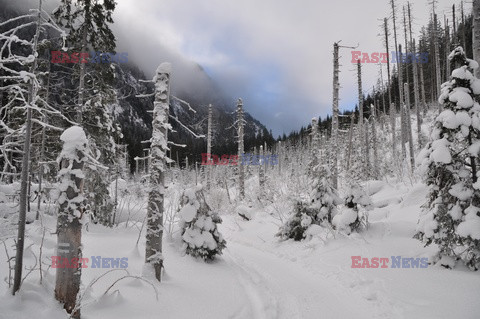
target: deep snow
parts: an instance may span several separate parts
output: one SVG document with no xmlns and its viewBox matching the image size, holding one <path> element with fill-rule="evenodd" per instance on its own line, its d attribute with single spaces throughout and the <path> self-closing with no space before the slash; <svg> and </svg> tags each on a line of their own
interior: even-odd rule
<svg viewBox="0 0 480 319">
<path fill-rule="evenodd" d="M 420 242 L 413 238 L 421 205 L 425 202 L 426 188 L 422 185 L 389 185 L 382 182 L 371 182 L 368 188 L 376 208 L 369 214 L 370 228 L 359 234 L 345 235 L 324 233 L 303 242 L 286 241 L 281 243 L 275 235 L 278 231 L 279 221 L 260 208 L 250 208 L 252 220 L 248 221 L 235 214 L 223 214 L 220 229 L 228 243 L 223 255 L 211 264 L 182 255 L 178 235 L 164 241 L 165 271 L 162 283 L 154 283 L 153 276 L 144 269 L 144 233 L 141 234 L 138 248 L 136 244 L 141 223 L 131 223 L 126 228 L 124 223 L 113 229 L 91 224 L 83 234 L 83 257 L 99 256 L 117 258 L 128 257 L 128 268 L 108 273 L 87 289 L 88 284 L 110 269 L 88 267 L 82 270 L 82 289 L 87 291 L 83 299 L 82 319 L 103 318 L 299 318 L 478 318 L 480 304 L 477 300 L 480 293 L 480 274 L 460 267 L 450 271 L 439 266 L 405 269 L 379 268 L 352 268 L 351 256 L 380 257 L 402 256 L 406 258 L 429 257 L 435 248 L 423 248 Z M 43 275 L 43 283 L 39 286 L 39 270 L 34 270 L 25 280 L 17 297 L 12 297 L 4 280 L 0 284 L 3 295 L 0 301 L 0 318 L 65 318 L 66 314 L 53 297 L 55 270 L 51 268 Z M 25 262 L 27 268 L 35 264 L 34 254 L 38 256 L 42 234 L 40 221 L 27 225 L 28 240 L 26 245 Z M 45 214 L 43 222 L 47 228 L 43 250 L 43 270 L 47 269 L 56 247 L 55 218 Z M 130 277 L 120 280 L 104 295 L 107 289 L 116 280 L 128 274 L 135 276 L 141 276 L 153 283 L 158 293 L 158 301 L 154 288 L 149 283 Z M 3 279 L 8 273 L 5 252 L 3 248 L 0 252 L 0 270 Z M 14 242 L 9 238 L 7 247 Z"/>
</svg>

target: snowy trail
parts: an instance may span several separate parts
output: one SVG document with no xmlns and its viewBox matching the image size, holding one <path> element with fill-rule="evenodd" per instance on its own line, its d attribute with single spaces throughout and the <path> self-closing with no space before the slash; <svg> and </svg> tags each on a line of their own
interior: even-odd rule
<svg viewBox="0 0 480 319">
<path fill-rule="evenodd" d="M 271 252 L 246 245 L 237 241 L 229 240 L 229 247 L 225 253 L 225 260 L 240 271 L 237 271 L 239 279 L 250 298 L 255 318 L 346 318 L 350 317 L 361 318 L 371 318 L 376 311 L 373 309 L 374 305 L 348 291 L 337 281 L 316 276 L 297 263 L 279 257 Z"/>
</svg>

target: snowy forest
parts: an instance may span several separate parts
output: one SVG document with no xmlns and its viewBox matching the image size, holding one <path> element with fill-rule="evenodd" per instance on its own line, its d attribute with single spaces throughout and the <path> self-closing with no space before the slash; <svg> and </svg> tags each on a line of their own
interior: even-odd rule
<svg viewBox="0 0 480 319">
<path fill-rule="evenodd" d="M 447 11 L 436 1 L 420 0 L 427 20 L 419 19 L 411 1 L 381 0 L 387 10 L 380 17 L 363 11 L 364 18 L 376 20 L 377 34 L 368 35 L 380 44 L 386 55 L 341 39 L 321 44 L 331 71 L 320 74 L 331 83 L 327 88 L 329 103 L 325 114 L 297 106 L 294 111 L 312 119 L 294 129 L 272 130 L 253 114 L 261 105 L 251 106 L 249 98 L 227 92 L 207 67 L 195 62 L 182 78 L 175 63 L 158 54 L 154 68 L 147 69 L 118 46 L 120 33 L 113 27 L 126 21 L 113 19 L 121 0 L 0 0 L 0 255 L 0 319 L 27 318 L 395 318 L 480 318 L 480 135 L 480 0 L 449 2 Z M 178 84 L 189 77 L 203 81 L 201 86 Z M 342 100 L 350 91 L 355 97 L 348 108 Z M 353 78 L 356 88 L 343 87 L 347 77 Z M 375 69 L 374 82 L 365 71 Z M 150 50 L 149 43 L 135 50 Z"/>
</svg>

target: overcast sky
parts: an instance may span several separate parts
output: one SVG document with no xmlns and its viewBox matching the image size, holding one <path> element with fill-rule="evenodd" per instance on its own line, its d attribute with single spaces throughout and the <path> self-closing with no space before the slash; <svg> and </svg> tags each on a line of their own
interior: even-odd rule
<svg viewBox="0 0 480 319">
<path fill-rule="evenodd" d="M 343 45 L 360 45 L 358 49 L 364 52 L 385 52 L 381 38 L 383 18 L 390 16 L 391 10 L 387 0 L 354 1 L 280 0 L 120 0 L 114 16 L 120 50 L 135 43 L 135 52 L 129 52 L 147 73 L 166 59 L 174 60 L 174 78 L 176 65 L 187 64 L 191 61 L 199 63 L 206 71 L 232 98 L 232 105 L 237 97 L 242 97 L 247 111 L 273 131 L 275 136 L 295 130 L 310 122 L 311 118 L 331 113 L 332 91 L 332 62 L 333 42 L 340 40 Z M 340 99 L 340 109 L 352 109 L 357 101 L 357 91 L 355 66 L 351 64 L 351 49 L 341 49 Z M 426 24 L 431 10 L 427 0 L 411 1 L 416 35 L 421 26 Z M 364 64 L 363 89 L 365 93 L 371 90 L 379 73 L 379 66 L 374 64 Z M 437 10 L 443 23 L 443 12 L 451 18 L 451 0 L 438 0 Z M 397 1 L 399 13 L 406 2 Z M 398 32 L 403 35 L 403 30 L 397 24 Z"/>
</svg>

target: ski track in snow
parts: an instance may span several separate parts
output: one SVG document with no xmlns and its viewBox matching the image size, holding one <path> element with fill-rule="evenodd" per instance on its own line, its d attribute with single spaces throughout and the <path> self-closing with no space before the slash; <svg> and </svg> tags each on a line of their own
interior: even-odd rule
<svg viewBox="0 0 480 319">
<path fill-rule="evenodd" d="M 272 252 L 230 239 L 229 238 L 229 247 L 224 253 L 225 260 L 235 268 L 239 280 L 249 297 L 255 318 L 263 319 L 278 318 L 346 318 L 350 317 L 359 318 L 395 318 L 390 311 L 386 313 L 385 305 L 377 299 L 377 294 L 373 291 L 376 283 L 364 279 L 346 280 L 341 280 L 343 273 L 340 268 L 338 274 L 325 274 L 320 277 L 298 263 L 281 257 Z M 366 287 L 369 292 L 362 294 L 357 294 L 358 289 L 365 290 Z M 357 298 L 358 302 L 351 302 Z"/>
</svg>

